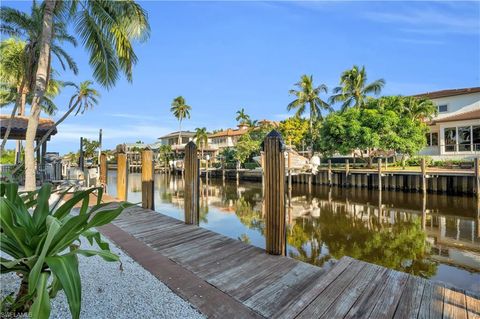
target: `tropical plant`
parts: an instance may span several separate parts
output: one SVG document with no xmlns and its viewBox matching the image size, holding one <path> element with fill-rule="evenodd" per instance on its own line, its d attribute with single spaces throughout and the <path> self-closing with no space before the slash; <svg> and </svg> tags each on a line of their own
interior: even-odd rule
<svg viewBox="0 0 480 319">
<path fill-rule="evenodd" d="M 243 125 L 246 124 L 248 124 L 250 121 L 250 116 L 245 113 L 245 109 L 243 108 L 242 108 L 236 112 L 236 121 Z"/>
<path fill-rule="evenodd" d="M 15 300 L 9 295 L 1 304 L 8 309 L 1 309 L 17 313 L 28 312 L 32 318 L 48 318 L 50 313 L 50 298 L 54 298 L 59 291 L 63 290 L 67 298 L 72 318 L 79 318 L 81 305 L 81 283 L 78 266 L 78 255 L 91 256 L 97 255 L 108 261 L 118 261 L 120 257 L 110 252 L 108 243 L 104 242 L 98 232 L 93 228 L 109 223 L 119 215 L 128 204 L 123 203 L 113 208 L 101 203 L 102 197 L 102 188 L 93 188 L 85 191 L 75 192 L 71 198 L 62 203 L 67 192 L 62 193 L 59 199 L 50 208 L 49 203 L 51 192 L 52 184 L 45 184 L 37 191 L 26 193 L 18 193 L 18 184 L 8 183 L 1 183 L 0 191 L 1 250 L 5 257 L 0 258 L 1 273 L 13 272 L 21 276 L 21 284 Z M 92 246 L 95 241 L 100 250 L 80 248 L 78 244 L 81 237 L 86 238 Z M 88 209 L 90 194 L 98 192 L 97 205 Z M 71 213 L 73 207 L 81 203 L 81 207 L 76 215 Z"/>
<path fill-rule="evenodd" d="M 309 124 L 307 120 L 301 118 L 295 117 L 291 117 L 281 122 L 279 128 L 282 135 L 286 143 L 293 145 L 298 148 L 300 148 L 302 144 L 306 137 L 309 130 Z"/>
<path fill-rule="evenodd" d="M 182 120 L 186 118 L 190 118 L 190 114 L 191 106 L 187 105 L 185 99 L 181 96 L 177 96 L 173 101 L 171 105 L 171 109 L 170 110 L 175 117 L 179 122 L 179 131 L 178 144 L 182 144 L 181 132 L 182 130 Z"/>
<path fill-rule="evenodd" d="M 360 67 L 354 65 L 351 69 L 343 72 L 340 79 L 340 86 L 334 88 L 333 91 L 334 95 L 331 96 L 329 100 L 331 104 L 339 102 L 342 102 L 341 110 L 342 112 L 352 106 L 358 108 L 363 107 L 366 103 L 367 99 L 367 95 L 372 94 L 379 95 L 385 83 L 384 79 L 379 79 L 371 83 L 367 84 L 367 75 L 364 66 Z"/>
<path fill-rule="evenodd" d="M 328 103 L 320 98 L 320 93 L 327 93 L 328 89 L 326 85 L 322 84 L 317 87 L 314 86 L 313 80 L 313 76 L 302 75 L 300 81 L 295 84 L 298 89 L 293 89 L 289 91 L 290 94 L 295 96 L 297 98 L 287 106 L 287 111 L 296 110 L 296 116 L 301 117 L 305 112 L 308 106 L 309 116 L 309 121 L 310 135 L 313 135 L 313 123 L 318 120 L 322 120 L 322 110 L 330 111 L 332 110 Z"/>
<path fill-rule="evenodd" d="M 201 150 L 201 157 L 203 160 L 204 154 L 204 148 L 208 146 L 208 135 L 207 130 L 204 126 L 203 128 L 196 128 L 195 137 L 195 141 L 196 139 L 197 146 L 199 146 Z"/>
<path fill-rule="evenodd" d="M 171 145 L 161 145 L 159 148 L 159 155 L 162 160 L 163 158 L 165 170 L 167 168 L 170 157 L 171 159 L 172 150 Z"/>
<path fill-rule="evenodd" d="M 42 6 L 42 29 L 41 36 L 35 39 L 39 42 L 38 49 L 39 53 L 35 77 L 32 102 L 26 136 L 25 159 L 25 188 L 32 191 L 35 187 L 35 171 L 34 142 L 39 120 L 40 110 L 39 105 L 44 96 L 47 87 L 51 53 L 55 45 L 54 40 L 55 23 L 62 22 L 73 22 L 76 30 L 90 55 L 89 63 L 94 69 L 93 75 L 100 84 L 108 88 L 114 85 L 121 71 L 126 76 L 127 80 L 132 81 L 132 68 L 138 59 L 134 52 L 132 43 L 136 40 L 145 40 L 150 32 L 146 14 L 139 4 L 132 1 L 64 1 L 46 0 Z"/>
</svg>

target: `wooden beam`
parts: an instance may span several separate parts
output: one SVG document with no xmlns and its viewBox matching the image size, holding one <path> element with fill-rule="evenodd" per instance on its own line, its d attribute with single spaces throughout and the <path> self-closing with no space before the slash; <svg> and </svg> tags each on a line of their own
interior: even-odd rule
<svg viewBox="0 0 480 319">
<path fill-rule="evenodd" d="M 184 206 L 185 214 L 185 223 L 190 224 L 199 225 L 199 202 L 200 168 L 199 161 L 197 153 L 197 147 L 193 141 L 190 141 L 185 147 L 184 173 L 185 179 L 185 188 L 184 192 L 185 196 L 184 198 L 185 202 Z"/>
<path fill-rule="evenodd" d="M 105 190 L 106 190 L 107 181 L 108 171 L 107 162 L 107 158 L 106 154 L 102 152 L 100 155 L 100 161 L 99 166 L 100 164 L 99 178 L 99 182 L 101 187 Z"/>
<path fill-rule="evenodd" d="M 267 253 L 275 255 L 285 255 L 286 246 L 285 203 L 285 157 L 283 151 L 283 142 L 281 136 L 277 131 L 274 130 L 267 135 L 264 141 L 265 175 L 265 198 L 266 230 L 266 249 Z"/>
<path fill-rule="evenodd" d="M 147 147 L 142 151 L 141 156 L 141 169 L 142 191 L 142 207 L 148 209 L 154 210 L 154 184 L 153 173 L 154 169 L 153 158 L 153 151 Z"/>
<path fill-rule="evenodd" d="M 127 157 L 125 153 L 126 152 L 120 151 L 118 152 L 117 153 L 117 197 L 119 200 L 126 201 L 127 199 L 127 180 L 128 176 L 127 167 L 128 167 L 127 162 Z"/>
</svg>

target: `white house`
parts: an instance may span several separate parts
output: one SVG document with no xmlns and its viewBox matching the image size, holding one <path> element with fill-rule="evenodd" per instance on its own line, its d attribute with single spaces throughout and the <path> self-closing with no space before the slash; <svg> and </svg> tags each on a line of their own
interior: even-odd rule
<svg viewBox="0 0 480 319">
<path fill-rule="evenodd" d="M 438 115 L 429 123 L 430 127 L 430 132 L 427 136 L 427 147 L 420 151 L 418 155 L 428 155 L 435 159 L 469 159 L 480 155 L 480 87 L 472 87 L 474 88 L 454 89 L 431 92 L 415 95 L 417 97 L 427 98 L 433 101 L 438 107 Z"/>
</svg>

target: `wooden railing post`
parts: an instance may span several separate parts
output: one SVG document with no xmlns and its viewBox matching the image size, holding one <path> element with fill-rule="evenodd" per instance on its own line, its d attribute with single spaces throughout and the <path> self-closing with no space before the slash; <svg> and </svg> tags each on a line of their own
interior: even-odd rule
<svg viewBox="0 0 480 319">
<path fill-rule="evenodd" d="M 382 189 L 382 160 L 380 157 L 378 160 L 378 190 L 381 191 Z"/>
<path fill-rule="evenodd" d="M 117 197 L 118 199 L 123 201 L 127 200 L 127 180 L 128 176 L 127 169 L 127 157 L 124 151 L 122 150 L 121 150 L 117 152 Z"/>
<path fill-rule="evenodd" d="M 108 176 L 107 158 L 106 154 L 102 152 L 100 155 L 100 161 L 99 166 L 100 170 L 99 175 L 99 179 L 100 187 L 101 187 L 106 191 L 107 180 Z"/>
<path fill-rule="evenodd" d="M 285 157 L 283 151 L 283 142 L 281 136 L 277 131 L 273 130 L 266 137 L 264 141 L 265 175 L 265 198 L 266 242 L 266 249 L 267 253 L 275 255 L 285 255 L 286 245 L 286 234 L 285 195 Z"/>
<path fill-rule="evenodd" d="M 184 200 L 185 222 L 186 224 L 190 224 L 199 225 L 199 202 L 200 168 L 199 161 L 197 153 L 197 147 L 193 141 L 190 141 L 185 147 L 184 171 L 185 181 L 185 196 Z"/>
<path fill-rule="evenodd" d="M 142 207 L 146 209 L 154 210 L 154 177 L 153 151 L 147 147 L 141 153 L 141 169 L 142 191 Z"/>
</svg>

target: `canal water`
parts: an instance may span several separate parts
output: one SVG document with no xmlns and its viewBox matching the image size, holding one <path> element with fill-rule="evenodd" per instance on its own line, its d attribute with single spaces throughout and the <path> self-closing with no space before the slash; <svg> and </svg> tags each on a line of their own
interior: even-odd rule
<svg viewBox="0 0 480 319">
<path fill-rule="evenodd" d="M 306 184 L 293 185 L 291 197 L 287 201 L 287 256 L 325 268 L 331 267 L 334 260 L 347 256 L 434 280 L 479 293 L 480 289 L 480 209 L 475 198 L 437 195 L 384 191 L 380 193 L 374 190 L 354 188 L 350 189 L 313 185 L 310 190 Z M 200 206 L 200 226 L 265 249 L 265 226 L 262 211 L 262 183 L 227 181 L 223 184 L 221 179 L 210 179 L 207 185 L 203 179 Z M 155 177 L 155 210 L 183 221 L 183 179 L 158 173 Z M 141 175 L 134 173 L 128 175 L 128 202 L 141 202 Z M 109 171 L 107 192 L 111 195 L 116 195 L 116 171 Z"/>
</svg>

